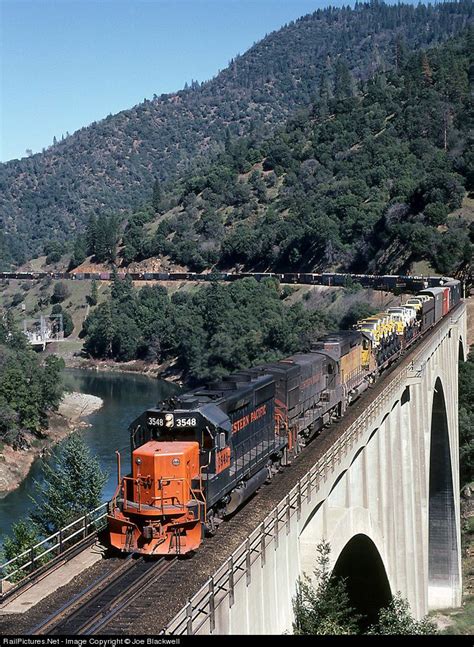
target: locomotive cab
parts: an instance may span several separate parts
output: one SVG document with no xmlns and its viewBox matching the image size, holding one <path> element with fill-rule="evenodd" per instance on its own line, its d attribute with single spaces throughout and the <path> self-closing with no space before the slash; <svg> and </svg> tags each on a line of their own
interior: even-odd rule
<svg viewBox="0 0 474 647">
<path fill-rule="evenodd" d="M 196 549 L 201 544 L 203 523 L 206 518 L 206 500 L 203 482 L 203 472 L 213 466 L 222 469 L 225 464 L 230 462 L 230 449 L 227 445 L 228 432 L 220 426 L 226 421 L 215 415 L 212 421 L 205 418 L 200 412 L 189 410 L 164 411 L 156 409 L 147 412 L 133 424 L 137 427 L 132 434 L 132 470 L 129 476 L 119 477 L 119 485 L 112 501 L 108 520 L 111 544 L 123 552 L 135 552 L 153 555 L 184 554 Z"/>
</svg>

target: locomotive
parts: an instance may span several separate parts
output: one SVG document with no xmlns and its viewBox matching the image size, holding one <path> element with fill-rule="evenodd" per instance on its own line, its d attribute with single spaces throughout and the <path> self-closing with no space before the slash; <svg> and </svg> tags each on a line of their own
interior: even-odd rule
<svg viewBox="0 0 474 647">
<path fill-rule="evenodd" d="M 167 400 L 139 416 L 131 425 L 131 474 L 122 477 L 120 473 L 120 454 L 117 452 L 119 476 L 117 490 L 109 504 L 108 528 L 111 545 L 123 552 L 153 555 L 183 555 L 197 550 L 205 534 L 213 534 L 225 518 L 233 514 L 243 503 L 305 447 L 324 427 L 344 415 L 347 408 L 398 356 L 459 303 L 461 296 L 460 281 L 448 280 L 441 286 L 427 287 L 409 299 L 405 305 L 382 312 L 358 322 L 353 330 L 328 334 L 317 342 L 309 352 L 295 354 L 279 361 L 240 371 Z"/>
</svg>

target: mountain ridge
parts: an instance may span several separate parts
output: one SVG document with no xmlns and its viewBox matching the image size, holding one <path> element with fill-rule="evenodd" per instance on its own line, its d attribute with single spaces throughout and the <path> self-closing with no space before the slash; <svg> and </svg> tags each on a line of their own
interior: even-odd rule
<svg viewBox="0 0 474 647">
<path fill-rule="evenodd" d="M 191 159 L 206 158 L 223 149 L 227 128 L 234 137 L 249 134 L 265 135 L 317 94 L 323 73 L 332 76 L 337 58 L 345 58 L 355 78 L 369 77 L 374 69 L 393 66 L 397 39 L 412 47 L 425 47 L 431 43 L 441 41 L 462 29 L 472 17 L 472 3 L 462 0 L 433 6 L 387 5 L 382 3 L 358 4 L 355 8 L 325 9 L 303 17 L 270 34 L 242 55 L 235 58 L 226 69 L 201 86 L 154 98 L 83 128 L 43 153 L 0 165 L 0 234 L 3 230 L 3 258 L 19 262 L 40 252 L 45 241 L 52 240 L 67 241 L 75 232 L 83 230 L 91 214 L 125 213 L 143 204 L 150 197 L 155 177 L 163 181 L 187 173 L 192 166 Z"/>
</svg>

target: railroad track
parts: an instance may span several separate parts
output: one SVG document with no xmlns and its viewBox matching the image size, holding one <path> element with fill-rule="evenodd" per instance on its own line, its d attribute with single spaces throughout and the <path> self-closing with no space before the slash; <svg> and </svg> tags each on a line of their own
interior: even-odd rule
<svg viewBox="0 0 474 647">
<path fill-rule="evenodd" d="M 131 607 L 132 603 L 163 575 L 172 568 L 177 558 L 149 560 L 132 554 L 122 562 L 118 568 L 111 569 L 57 610 L 31 631 L 29 635 L 92 635 L 106 629 L 113 621 L 115 632 L 122 633 L 135 618 L 138 612 Z"/>
</svg>

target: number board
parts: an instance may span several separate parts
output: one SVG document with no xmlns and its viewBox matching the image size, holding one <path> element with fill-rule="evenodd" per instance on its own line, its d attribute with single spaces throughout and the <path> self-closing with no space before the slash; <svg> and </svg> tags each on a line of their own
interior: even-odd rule
<svg viewBox="0 0 474 647">
<path fill-rule="evenodd" d="M 197 426 L 198 422 L 197 417 L 192 414 L 188 415 L 168 413 L 157 413 L 153 412 L 153 413 L 148 414 L 148 424 L 151 428 L 156 427 L 161 429 L 182 428 L 193 428 Z"/>
</svg>

